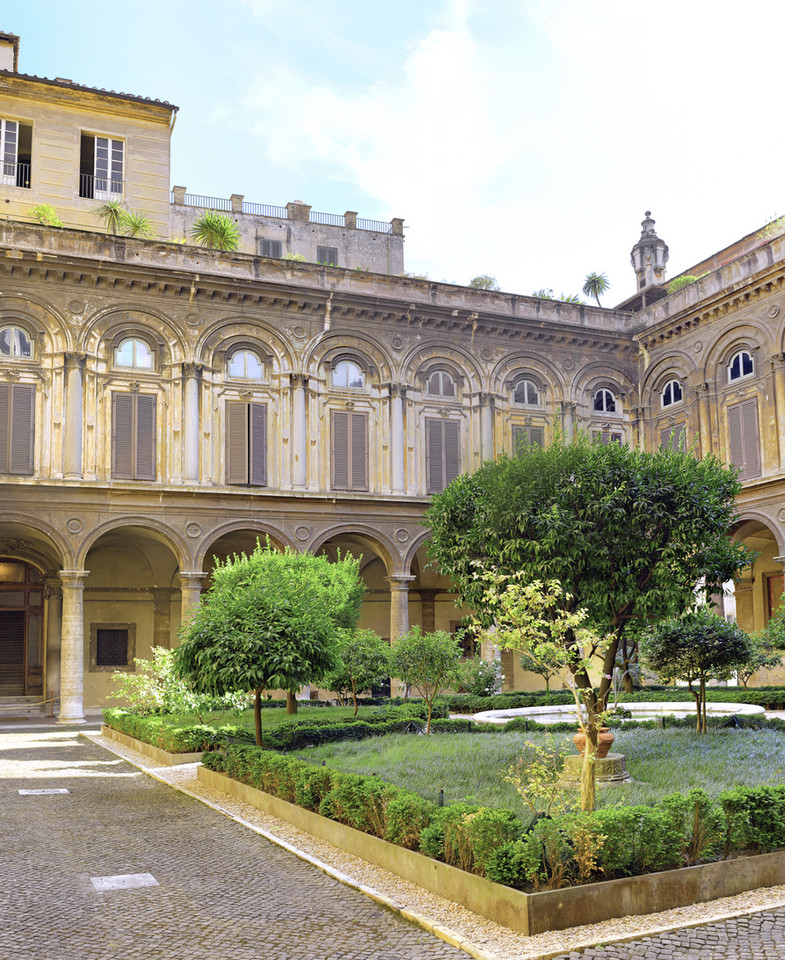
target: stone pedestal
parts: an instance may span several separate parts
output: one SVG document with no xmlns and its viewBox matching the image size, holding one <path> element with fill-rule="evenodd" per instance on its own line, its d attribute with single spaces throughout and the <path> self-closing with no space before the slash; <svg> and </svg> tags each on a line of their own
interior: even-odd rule
<svg viewBox="0 0 785 960">
<path fill-rule="evenodd" d="M 632 778 L 626 770 L 626 759 L 625 755 L 610 753 L 604 758 L 595 760 L 595 783 L 597 788 L 611 787 L 631 782 Z M 580 787 L 583 758 L 580 754 L 565 758 L 563 778 L 560 785 L 568 789 L 579 789 Z"/>
</svg>

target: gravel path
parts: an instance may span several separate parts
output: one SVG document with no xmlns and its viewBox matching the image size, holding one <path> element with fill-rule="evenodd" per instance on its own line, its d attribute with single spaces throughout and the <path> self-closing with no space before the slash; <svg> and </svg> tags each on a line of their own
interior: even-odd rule
<svg viewBox="0 0 785 960">
<path fill-rule="evenodd" d="M 150 767 L 151 760 L 102 736 L 90 738 L 133 763 L 160 780 L 199 799 L 306 858 L 344 882 L 354 886 L 461 945 L 467 953 L 481 960 L 542 960 L 546 958 L 604 958 L 608 960 L 661 960 L 727 960 L 750 957 L 763 960 L 785 960 L 785 948 L 782 944 L 782 926 L 785 921 L 785 886 L 762 889 L 723 899 L 639 917 L 630 917 L 528 937 L 522 936 L 474 914 L 464 908 L 428 892 L 308 834 L 200 783 L 196 776 L 196 764 L 173 767 Z M 723 921 L 716 931 L 706 924 L 710 921 Z"/>
</svg>

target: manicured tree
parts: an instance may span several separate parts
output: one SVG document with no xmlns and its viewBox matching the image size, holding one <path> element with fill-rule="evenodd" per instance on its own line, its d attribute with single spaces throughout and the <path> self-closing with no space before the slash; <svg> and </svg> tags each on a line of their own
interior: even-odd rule
<svg viewBox="0 0 785 960">
<path fill-rule="evenodd" d="M 238 251 L 240 240 L 239 229 L 232 219 L 222 214 L 210 211 L 206 211 L 194 220 L 190 230 L 191 238 L 203 247 L 225 251 Z"/>
<path fill-rule="evenodd" d="M 618 651 L 627 662 L 625 631 L 683 612 L 694 603 L 694 588 L 700 580 L 707 595 L 716 592 L 749 561 L 744 546 L 730 542 L 729 531 L 735 512 L 735 494 L 741 489 L 735 472 L 710 455 L 700 461 L 684 450 L 662 450 L 650 454 L 618 444 L 602 445 L 580 437 L 573 443 L 558 442 L 547 448 L 525 447 L 515 458 L 501 457 L 469 476 L 464 474 L 433 499 L 425 520 L 432 534 L 429 552 L 456 587 L 462 602 L 477 612 L 487 625 L 493 620 L 481 574 L 487 570 L 508 578 L 521 574 L 525 582 L 558 582 L 568 596 L 567 612 L 583 608 L 600 636 L 612 638 L 603 653 L 599 684 L 595 690 L 581 657 L 567 664 L 577 686 L 582 689 L 588 713 L 588 736 L 596 747 L 596 714 L 605 711 Z M 568 648 L 572 641 L 569 631 L 564 638 Z"/>
<path fill-rule="evenodd" d="M 558 676 L 559 672 L 559 668 L 548 663 L 539 660 L 530 654 L 524 652 L 520 657 L 520 666 L 524 671 L 533 673 L 542 677 L 546 684 L 546 692 L 549 692 L 549 684 L 552 677 Z"/>
<path fill-rule="evenodd" d="M 783 651 L 774 647 L 767 631 L 750 634 L 751 649 L 749 659 L 736 668 L 737 677 L 745 689 L 753 674 L 762 669 L 769 669 L 779 666 L 782 661 Z"/>
<path fill-rule="evenodd" d="M 696 702 L 697 716 L 696 730 L 700 733 L 706 733 L 706 682 L 711 679 L 720 680 L 727 679 L 739 665 L 745 663 L 751 654 L 750 637 L 732 622 L 724 619 L 704 606 L 675 618 L 670 618 L 655 625 L 643 636 L 642 657 L 646 666 L 657 673 L 663 681 L 685 681 Z"/>
<path fill-rule="evenodd" d="M 414 687 L 427 704 L 428 714 L 426 732 L 430 732 L 433 704 L 439 693 L 461 682 L 461 651 L 457 638 L 443 630 L 424 634 L 419 626 L 414 626 L 397 641 L 391 652 L 390 665 L 391 675 Z"/>
<path fill-rule="evenodd" d="M 388 644 L 372 630 L 364 629 L 357 629 L 353 631 L 346 631 L 341 637 L 339 647 L 339 664 L 324 680 L 327 689 L 340 693 L 351 695 L 354 707 L 354 716 L 358 711 L 358 694 L 382 682 L 390 673 L 389 663 L 390 649 Z"/>
<path fill-rule="evenodd" d="M 261 745 L 261 695 L 266 689 L 292 691 L 305 684 L 318 682 L 338 664 L 337 650 L 340 631 L 355 628 L 365 587 L 359 575 L 359 561 L 347 555 L 332 563 L 327 558 L 286 550 L 282 552 L 258 546 L 253 554 L 236 556 L 216 565 L 211 586 L 193 617 L 186 623 L 181 646 L 175 650 L 176 671 L 199 693 L 218 695 L 241 689 L 255 692 L 256 743 Z M 287 706 L 294 702 L 290 694 Z"/>
<path fill-rule="evenodd" d="M 599 274 L 592 272 L 587 275 L 582 289 L 583 295 L 594 297 L 601 308 L 600 296 L 604 295 L 611 286 L 605 274 Z"/>
</svg>

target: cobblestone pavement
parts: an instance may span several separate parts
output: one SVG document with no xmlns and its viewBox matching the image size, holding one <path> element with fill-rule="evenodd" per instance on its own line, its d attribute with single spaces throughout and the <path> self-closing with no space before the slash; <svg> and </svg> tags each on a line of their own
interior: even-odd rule
<svg viewBox="0 0 785 960">
<path fill-rule="evenodd" d="M 467 954 L 426 932 L 206 806 L 167 787 L 69 730 L 51 728 L 0 734 L 0 958 L 12 960 L 296 960 L 466 960 Z M 150 873 L 159 885 L 97 892 L 90 878 Z M 68 788 L 69 794 L 19 795 L 19 789 Z"/>
<path fill-rule="evenodd" d="M 785 956 L 785 913 L 766 911 L 727 920 L 643 938 L 622 944 L 601 945 L 560 955 L 556 960 L 782 960 Z"/>
</svg>

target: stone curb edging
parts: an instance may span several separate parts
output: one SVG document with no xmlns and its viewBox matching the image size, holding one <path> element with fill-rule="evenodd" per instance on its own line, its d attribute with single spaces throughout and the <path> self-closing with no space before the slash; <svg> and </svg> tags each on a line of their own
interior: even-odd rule
<svg viewBox="0 0 785 960">
<path fill-rule="evenodd" d="M 261 836 L 342 883 L 354 889 L 451 945 L 463 950 L 475 960 L 497 960 L 496 956 L 442 925 L 435 923 L 423 915 L 402 906 L 394 900 L 371 887 L 361 883 L 322 861 L 263 829 L 227 811 L 217 804 L 183 787 L 172 784 L 155 773 L 153 769 L 126 757 L 121 758 L 157 781 L 202 803 Z M 101 736 L 80 732 L 85 738 L 111 752 L 115 752 L 110 745 L 102 741 Z M 122 744 L 132 749 L 137 749 L 130 744 Z M 123 735 L 128 740 L 134 739 Z"/>
<path fill-rule="evenodd" d="M 107 725 L 101 724 L 101 735 L 113 740 L 156 761 L 162 766 L 172 766 L 200 762 L 204 751 L 185 753 L 171 753 L 144 741 L 140 740 Z"/>
</svg>

